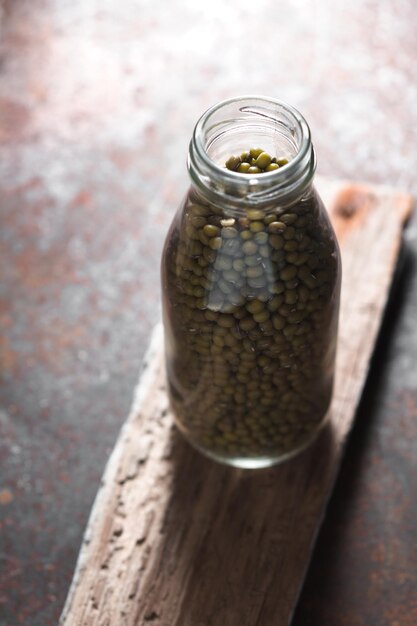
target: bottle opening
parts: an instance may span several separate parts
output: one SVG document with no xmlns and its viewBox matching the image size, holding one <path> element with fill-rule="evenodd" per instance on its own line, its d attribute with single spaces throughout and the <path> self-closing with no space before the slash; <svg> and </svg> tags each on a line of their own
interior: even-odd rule
<svg viewBox="0 0 417 626">
<path fill-rule="evenodd" d="M 204 113 L 196 125 L 190 145 L 188 164 L 190 175 L 197 188 L 209 195 L 211 201 L 221 202 L 225 200 L 236 205 L 268 203 L 273 200 L 282 203 L 289 202 L 301 197 L 311 183 L 315 169 L 315 158 L 309 126 L 303 116 L 294 108 L 277 100 L 261 96 L 248 96 L 235 98 L 221 102 Z M 225 169 L 225 163 L 229 156 L 251 149 L 260 147 L 274 156 L 288 159 L 289 163 L 275 171 L 251 175 L 243 174 Z"/>
</svg>

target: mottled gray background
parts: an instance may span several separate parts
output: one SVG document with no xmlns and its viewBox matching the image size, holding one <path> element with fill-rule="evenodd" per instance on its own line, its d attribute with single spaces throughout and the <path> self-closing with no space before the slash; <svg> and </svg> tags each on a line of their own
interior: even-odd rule
<svg viewBox="0 0 417 626">
<path fill-rule="evenodd" d="M 255 92 L 287 100 L 302 111 L 310 123 L 319 162 L 318 172 L 329 176 L 384 183 L 417 193 L 417 4 L 412 0 L 293 0 L 241 0 L 237 2 L 169 0 L 0 0 L 1 40 L 0 58 L 1 230 L 0 344 L 2 373 L 0 427 L 0 626 L 48 626 L 56 623 L 67 592 L 86 520 L 107 458 L 127 412 L 148 338 L 159 309 L 159 260 L 164 234 L 187 185 L 185 158 L 194 122 L 207 107 L 226 97 Z M 354 430 L 294 620 L 295 626 L 416 626 L 417 549 L 416 505 L 417 425 L 416 332 L 417 284 L 414 268 L 417 232 L 415 220 L 407 232 L 408 251 L 390 306 Z"/>
</svg>

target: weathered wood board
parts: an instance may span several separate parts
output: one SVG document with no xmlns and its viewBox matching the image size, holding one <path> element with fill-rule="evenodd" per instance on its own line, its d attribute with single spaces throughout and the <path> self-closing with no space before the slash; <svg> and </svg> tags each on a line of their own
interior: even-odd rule
<svg viewBox="0 0 417 626">
<path fill-rule="evenodd" d="M 134 626 L 152 623 L 158 626 L 284 626 L 290 622 L 331 490 L 334 484 L 347 436 L 352 426 L 380 325 L 400 247 L 403 226 L 411 210 L 411 197 L 392 189 L 324 180 L 317 184 L 331 215 L 342 250 L 343 276 L 341 312 L 336 381 L 330 422 L 312 447 L 291 461 L 271 469 L 251 471 L 223 467 L 202 457 L 184 442 L 173 426 L 165 391 L 161 326 L 155 330 L 131 411 L 109 460 L 89 521 L 73 580 L 60 622 L 61 626 Z"/>
</svg>

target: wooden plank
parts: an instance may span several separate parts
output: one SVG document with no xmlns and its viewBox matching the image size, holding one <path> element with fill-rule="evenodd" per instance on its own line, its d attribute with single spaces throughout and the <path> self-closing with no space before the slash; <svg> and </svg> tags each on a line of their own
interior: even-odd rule
<svg viewBox="0 0 417 626">
<path fill-rule="evenodd" d="M 365 381 L 400 247 L 403 226 L 411 210 L 411 196 L 391 189 L 342 182 L 320 181 L 319 188 L 331 215 L 342 250 L 343 280 L 336 381 L 330 422 L 312 447 L 287 463 L 267 470 L 247 471 L 221 466 L 202 457 L 184 442 L 173 426 L 165 391 L 161 326 L 155 329 L 132 409 L 109 460 L 88 524 L 72 584 L 60 621 L 61 626 L 134 626 L 151 623 L 160 626 L 284 626 L 290 622 L 314 544 L 337 473 L 345 443 Z"/>
</svg>

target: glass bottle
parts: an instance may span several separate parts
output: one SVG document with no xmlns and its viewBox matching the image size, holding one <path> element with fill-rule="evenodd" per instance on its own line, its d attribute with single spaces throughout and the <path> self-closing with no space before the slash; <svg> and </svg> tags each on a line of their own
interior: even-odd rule
<svg viewBox="0 0 417 626">
<path fill-rule="evenodd" d="M 316 162 L 308 124 L 299 112 L 285 103 L 267 97 L 242 97 L 223 101 L 205 112 L 196 125 L 190 144 L 188 162 L 191 185 L 173 220 L 166 239 L 162 260 L 163 315 L 168 393 L 178 427 L 196 448 L 218 461 L 245 468 L 263 467 L 277 463 L 299 452 L 313 440 L 326 419 L 332 394 L 340 294 L 341 266 L 338 244 L 326 211 L 312 183 Z M 224 166 L 228 158 L 258 146 L 281 159 L 282 166 L 272 171 L 253 175 L 231 171 Z"/>
</svg>

